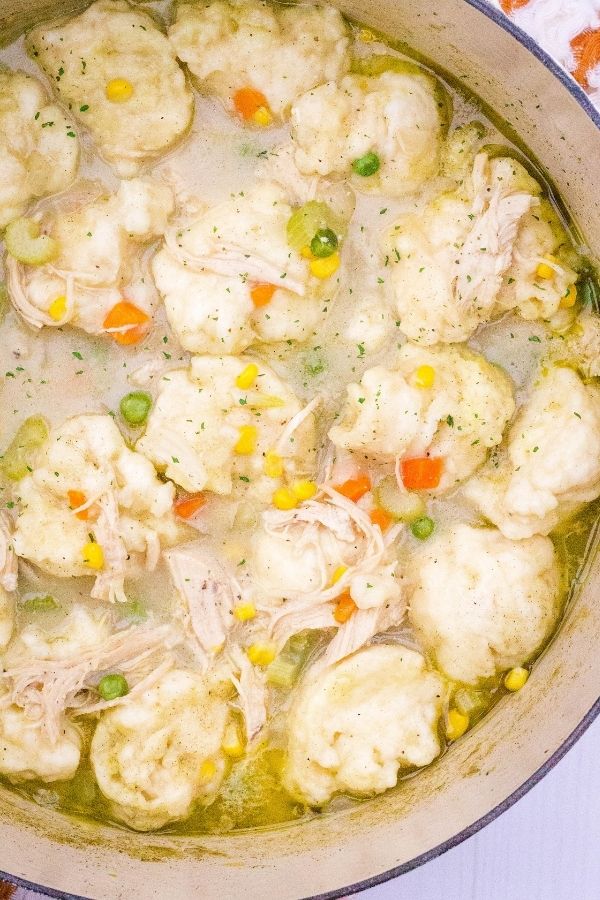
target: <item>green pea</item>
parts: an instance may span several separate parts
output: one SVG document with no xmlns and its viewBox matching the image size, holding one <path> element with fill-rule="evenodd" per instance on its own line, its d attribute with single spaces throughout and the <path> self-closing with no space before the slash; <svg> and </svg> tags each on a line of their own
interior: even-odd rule
<svg viewBox="0 0 600 900">
<path fill-rule="evenodd" d="M 431 536 L 435 528 L 435 523 L 431 518 L 426 516 L 418 519 L 411 524 L 411 531 L 414 537 L 420 540 L 426 540 Z"/>
<path fill-rule="evenodd" d="M 374 175 L 379 170 L 381 163 L 378 155 L 372 151 L 355 160 L 352 164 L 352 167 L 355 173 L 363 177 L 368 177 Z"/>
<path fill-rule="evenodd" d="M 104 676 L 98 683 L 97 688 L 99 694 L 105 701 L 110 701 L 128 694 L 129 690 L 128 682 L 123 675 L 115 673 Z"/>
<path fill-rule="evenodd" d="M 336 250 L 338 246 L 338 239 L 334 231 L 329 228 L 324 228 L 317 231 L 311 241 L 310 248 L 313 255 L 318 258 L 326 258 L 332 255 Z"/>
<path fill-rule="evenodd" d="M 120 401 L 120 410 L 123 417 L 129 424 L 137 426 L 143 424 L 146 420 L 152 405 L 152 399 L 150 395 L 143 391 L 137 391 L 126 394 Z"/>
</svg>

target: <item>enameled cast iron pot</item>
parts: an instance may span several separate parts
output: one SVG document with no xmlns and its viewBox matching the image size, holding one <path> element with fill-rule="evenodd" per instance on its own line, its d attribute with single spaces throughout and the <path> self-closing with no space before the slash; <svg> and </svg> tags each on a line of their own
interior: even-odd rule
<svg viewBox="0 0 600 900">
<path fill-rule="evenodd" d="M 587 573 L 556 637 L 538 663 L 524 692 L 503 699 L 491 714 L 433 765 L 394 791 L 342 813 L 270 831 L 198 839 L 134 834 L 75 822 L 0 790 L 0 867 L 11 880 L 30 887 L 42 885 L 50 896 L 96 898 L 100 900 L 202 897 L 206 900 L 269 897 L 285 900 L 314 896 L 338 897 L 391 878 L 432 858 L 465 839 L 510 806 L 543 776 L 562 756 L 600 712 L 600 656 L 597 639 L 600 632 L 600 563 L 591 555 Z M 597 177 L 600 154 L 600 117 L 581 90 L 531 40 L 481 0 L 342 0 L 338 5 L 352 17 L 406 43 L 455 76 L 511 124 L 551 176 L 595 258 L 600 258 L 600 181 Z M 0 35 L 5 38 L 42 19 L 73 11 L 82 3 L 47 3 L 43 0 L 0 0 Z"/>
</svg>

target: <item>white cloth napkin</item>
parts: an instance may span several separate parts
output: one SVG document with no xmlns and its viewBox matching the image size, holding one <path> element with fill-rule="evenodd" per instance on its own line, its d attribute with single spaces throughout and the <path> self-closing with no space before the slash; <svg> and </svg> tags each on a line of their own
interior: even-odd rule
<svg viewBox="0 0 600 900">
<path fill-rule="evenodd" d="M 593 102 L 600 108 L 600 0 L 487 0 L 493 5 L 503 10 L 520 27 L 529 34 L 572 75 L 588 92 Z"/>
</svg>

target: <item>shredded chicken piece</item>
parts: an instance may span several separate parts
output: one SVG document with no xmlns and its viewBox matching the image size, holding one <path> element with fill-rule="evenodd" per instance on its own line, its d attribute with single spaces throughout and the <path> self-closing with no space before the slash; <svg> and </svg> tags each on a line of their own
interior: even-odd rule
<svg viewBox="0 0 600 900">
<path fill-rule="evenodd" d="M 22 281 L 22 268 L 17 260 L 8 253 L 4 261 L 6 285 L 12 304 L 25 322 L 33 328 L 40 329 L 45 325 L 54 324 L 49 315 L 41 311 L 28 300 Z M 66 311 L 69 307 L 69 287 L 67 283 L 65 296 L 67 301 Z"/>
<path fill-rule="evenodd" d="M 324 654 L 316 663 L 317 668 L 331 666 L 360 649 L 378 633 L 400 624 L 404 617 L 406 609 L 406 604 L 402 602 L 381 607 L 375 607 L 368 609 L 359 609 L 340 627 L 327 648 Z"/>
<path fill-rule="evenodd" d="M 221 562 L 202 542 L 196 542 L 168 551 L 165 555 L 173 583 L 181 601 L 178 613 L 192 641 L 197 656 L 206 667 L 210 658 L 221 651 L 233 622 L 232 614 L 235 597 L 241 595 L 240 585 L 225 569 Z"/>
<path fill-rule="evenodd" d="M 388 559 L 390 549 L 402 529 L 401 525 L 394 526 L 383 535 L 380 529 L 372 524 L 366 512 L 328 485 L 322 485 L 320 498 L 289 512 L 270 510 L 263 514 L 263 528 L 272 535 L 287 534 L 297 545 L 314 550 L 320 558 L 321 581 L 316 589 L 292 596 L 279 608 L 269 610 L 271 635 L 281 648 L 294 633 L 307 628 L 337 627 L 342 634 L 338 639 L 331 656 L 353 652 L 380 629 L 381 609 L 359 609 L 344 626 L 340 627 L 333 617 L 332 602 L 347 589 L 356 576 L 376 573 Z M 332 585 L 329 578 L 328 557 L 324 543 L 332 542 L 351 544 L 357 548 L 357 561 L 350 561 L 342 575 Z M 400 621 L 405 611 L 402 604 L 393 618 Z M 345 652 L 346 641 L 353 648 Z M 358 617 L 358 628 L 351 621 Z"/>
<path fill-rule="evenodd" d="M 11 592 L 15 590 L 17 585 L 18 571 L 18 561 L 12 543 L 12 537 L 13 525 L 12 520 L 8 512 L 4 510 L 0 510 L 0 584 L 6 591 Z"/>
<path fill-rule="evenodd" d="M 316 395 L 307 405 L 290 419 L 278 440 L 275 449 L 277 453 L 285 455 L 285 450 L 289 448 L 290 439 L 294 433 L 313 412 L 322 401 L 321 395 Z"/>
<path fill-rule="evenodd" d="M 336 461 L 336 446 L 327 438 L 317 455 L 317 482 L 324 483 L 331 481 L 332 475 Z"/>
<path fill-rule="evenodd" d="M 266 697 L 266 687 L 264 678 L 251 663 L 241 648 L 234 646 L 229 657 L 238 675 L 231 675 L 231 680 L 238 693 L 238 705 L 244 717 L 246 733 L 248 742 L 252 740 L 264 726 L 267 720 Z"/>
<path fill-rule="evenodd" d="M 98 541 L 103 548 L 105 565 L 103 570 L 97 575 L 91 594 L 91 598 L 116 602 L 127 602 L 124 584 L 128 554 L 120 534 L 118 505 L 113 493 L 109 492 L 97 500 L 100 512 L 95 529 Z"/>
<path fill-rule="evenodd" d="M 185 250 L 181 246 L 180 236 L 182 229 L 181 224 L 177 224 L 166 230 L 164 238 L 165 244 L 172 256 L 188 270 L 200 272 L 208 272 L 231 277 L 238 277 L 242 274 L 251 281 L 279 284 L 281 277 L 281 268 L 256 253 L 249 255 L 248 248 L 225 240 L 220 240 L 218 253 L 206 255 L 197 255 Z M 305 284 L 288 273 L 285 283 L 285 289 L 303 297 L 306 292 Z"/>
<path fill-rule="evenodd" d="M 279 647 L 283 647 L 292 636 L 303 630 L 315 630 L 329 628 L 340 628 L 334 617 L 332 604 L 328 602 L 307 609 L 303 609 L 286 614 L 277 620 L 273 628 L 273 637 Z"/>
<path fill-rule="evenodd" d="M 101 645 L 58 660 L 30 660 L 8 669 L 0 675 L 0 679 L 7 683 L 9 689 L 0 701 L 4 705 L 14 704 L 23 708 L 32 722 L 41 721 L 50 741 L 57 742 L 61 728 L 61 717 L 66 709 L 75 710 L 77 715 L 88 714 L 124 702 L 146 690 L 174 662 L 168 653 L 181 639 L 170 625 L 154 626 L 135 626 L 113 634 Z M 104 674 L 112 673 L 117 670 L 127 676 L 130 690 L 126 696 L 110 701 L 98 701 L 93 688 Z M 163 657 L 159 665 L 156 658 Z"/>
<path fill-rule="evenodd" d="M 538 200 L 531 193 L 524 191 L 515 193 L 511 186 L 500 179 L 494 179 L 490 187 L 491 172 L 489 157 L 483 152 L 476 156 L 472 175 L 474 198 L 470 216 L 473 224 L 459 252 L 454 289 L 458 305 L 464 308 L 477 304 L 478 308 L 491 310 L 501 286 L 502 276 L 513 260 L 513 250 L 520 221 Z"/>
</svg>

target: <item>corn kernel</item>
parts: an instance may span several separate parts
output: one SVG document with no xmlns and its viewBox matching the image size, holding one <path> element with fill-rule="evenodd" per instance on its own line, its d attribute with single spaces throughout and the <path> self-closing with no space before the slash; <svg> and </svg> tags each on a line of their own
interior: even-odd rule
<svg viewBox="0 0 600 900">
<path fill-rule="evenodd" d="M 103 568 L 104 562 L 104 555 L 102 547 L 97 542 L 90 542 L 85 544 L 82 550 L 83 560 L 84 565 L 90 568 L 99 570 Z"/>
<path fill-rule="evenodd" d="M 216 772 L 216 765 L 212 759 L 207 759 L 201 764 L 200 769 L 200 778 L 204 781 L 209 781 L 215 776 Z"/>
<path fill-rule="evenodd" d="M 120 103 L 129 100 L 133 94 L 133 85 L 125 79 L 121 78 L 114 78 L 106 84 L 105 95 L 110 102 Z"/>
<path fill-rule="evenodd" d="M 235 606 L 233 613 L 234 616 L 238 621 L 243 622 L 253 619 L 256 615 L 256 609 L 253 603 L 249 602 L 241 603 Z"/>
<path fill-rule="evenodd" d="M 239 429 L 239 437 L 234 447 L 234 452 L 239 455 L 249 455 L 255 452 L 256 448 L 258 434 L 256 426 L 249 425 L 251 426 L 241 426 Z"/>
<path fill-rule="evenodd" d="M 575 304 L 577 300 L 577 289 L 575 284 L 572 284 L 569 288 L 566 294 L 561 299 L 560 303 L 560 307 L 565 308 L 572 308 Z"/>
<path fill-rule="evenodd" d="M 308 480 L 297 480 L 290 486 L 293 493 L 299 501 L 304 501 L 312 498 L 317 493 L 317 485 L 315 482 Z"/>
<path fill-rule="evenodd" d="M 301 248 L 300 253 L 301 256 L 306 259 L 311 260 L 315 258 L 310 248 L 308 245 Z"/>
<path fill-rule="evenodd" d="M 242 756 L 244 751 L 244 746 L 239 727 L 236 722 L 230 721 L 226 727 L 222 744 L 222 749 L 225 754 L 230 757 L 235 758 Z"/>
<path fill-rule="evenodd" d="M 264 473 L 267 477 L 274 478 L 278 478 L 283 475 L 284 469 L 283 459 L 280 455 L 273 451 L 268 451 L 265 455 L 264 468 Z"/>
<path fill-rule="evenodd" d="M 461 737 L 468 729 L 470 722 L 469 717 L 455 709 L 450 709 L 448 715 L 448 720 L 446 728 L 446 736 L 448 740 L 453 741 Z"/>
<path fill-rule="evenodd" d="M 243 390 L 248 389 L 253 385 L 259 373 L 258 367 L 253 363 L 247 365 L 241 373 L 237 376 L 235 384 L 238 388 Z"/>
<path fill-rule="evenodd" d="M 543 262 L 537 266 L 536 273 L 537 277 L 544 279 L 550 279 L 554 278 L 556 271 L 554 267 Z M 544 258 L 550 263 L 557 263 L 558 261 L 555 257 L 548 255 Z"/>
<path fill-rule="evenodd" d="M 310 270 L 313 275 L 314 276 L 322 280 L 331 277 L 338 269 L 340 265 L 340 257 L 338 252 L 335 252 L 327 258 L 315 258 L 310 263 Z"/>
<path fill-rule="evenodd" d="M 285 487 L 281 487 L 274 492 L 272 496 L 272 502 L 275 507 L 281 510 L 290 510 L 296 507 L 298 503 L 298 499 L 291 489 Z"/>
<path fill-rule="evenodd" d="M 414 374 L 415 385 L 420 388 L 430 388 L 433 386 L 435 379 L 435 371 L 433 367 L 425 364 L 418 367 Z"/>
<path fill-rule="evenodd" d="M 365 43 L 370 43 L 376 40 L 376 38 L 374 34 L 371 30 L 366 28 L 362 28 L 359 33 L 360 40 Z"/>
<path fill-rule="evenodd" d="M 253 119 L 254 123 L 262 127 L 267 127 L 271 125 L 273 121 L 273 116 L 271 112 L 267 107 L 261 106 L 256 111 L 253 115 Z"/>
<path fill-rule="evenodd" d="M 60 321 L 64 316 L 66 312 L 67 304 L 66 296 L 61 295 L 53 300 L 48 309 L 49 316 L 55 321 Z"/>
<path fill-rule="evenodd" d="M 249 659 L 252 664 L 258 666 L 268 666 L 274 659 L 277 654 L 274 646 L 267 644 L 260 644 L 256 643 L 249 646 L 246 651 Z"/>
<path fill-rule="evenodd" d="M 504 684 L 507 689 L 512 692 L 520 690 L 528 680 L 529 674 L 528 670 L 523 667 L 515 667 L 508 672 L 504 679 Z"/>
<path fill-rule="evenodd" d="M 332 585 L 336 584 L 345 573 L 347 571 L 347 567 L 343 565 L 339 565 L 333 573 L 330 584 Z"/>
</svg>

